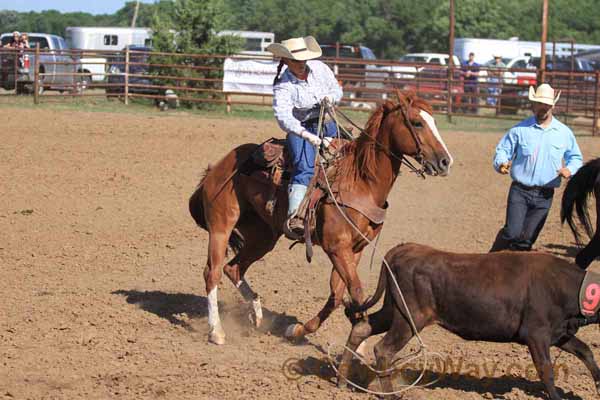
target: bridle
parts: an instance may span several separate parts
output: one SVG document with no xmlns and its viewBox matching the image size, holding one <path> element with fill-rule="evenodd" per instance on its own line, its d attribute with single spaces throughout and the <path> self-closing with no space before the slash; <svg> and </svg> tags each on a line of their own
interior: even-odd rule
<svg viewBox="0 0 600 400">
<path fill-rule="evenodd" d="M 382 122 L 379 128 L 380 131 L 383 124 L 383 120 L 389 115 L 399 110 L 403 117 L 406 125 L 415 143 L 416 149 L 416 153 L 413 157 L 421 166 L 424 156 L 422 147 L 423 145 L 420 137 L 417 133 L 412 123 L 408 117 L 412 104 L 412 100 L 410 100 L 406 109 L 403 106 L 401 102 L 400 102 L 390 110 L 385 110 L 382 118 Z M 376 137 L 371 136 L 368 132 L 355 124 L 348 116 L 338 109 L 334 112 L 340 115 L 363 134 L 368 137 L 385 153 L 390 157 L 396 159 L 402 164 L 406 165 L 412 172 L 425 180 L 425 170 L 423 166 L 420 168 L 415 167 L 403 154 L 397 155 L 381 143 L 377 141 Z M 326 107 L 329 114 L 335 121 L 335 117 L 330 110 L 331 106 L 327 103 Z"/>
</svg>

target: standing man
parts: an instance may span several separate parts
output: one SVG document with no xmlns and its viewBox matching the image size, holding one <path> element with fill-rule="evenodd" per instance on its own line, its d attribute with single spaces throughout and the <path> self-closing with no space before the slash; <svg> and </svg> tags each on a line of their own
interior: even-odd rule
<svg viewBox="0 0 600 400">
<path fill-rule="evenodd" d="M 464 79 L 464 89 L 466 106 L 464 111 L 467 113 L 477 114 L 478 94 L 478 77 L 480 68 L 479 64 L 475 62 L 475 53 L 470 52 L 467 61 L 463 63 L 462 68 Z"/>
<path fill-rule="evenodd" d="M 497 106 L 498 102 L 498 98 L 501 94 L 501 86 L 504 73 L 505 65 L 500 54 L 493 54 L 494 61 L 489 65 L 488 74 L 488 94 L 487 103 L 488 105 Z M 495 111 L 498 113 L 498 110 Z"/>
<path fill-rule="evenodd" d="M 506 249 L 527 251 L 531 249 L 543 227 L 552 203 L 555 188 L 560 186 L 562 178 L 568 178 L 582 166 L 582 155 L 573 133 L 569 128 L 553 116 L 553 109 L 561 93 L 555 94 L 554 88 L 547 84 L 542 84 L 535 91 L 531 86 L 529 90 L 529 99 L 532 106 L 533 116 L 524 120 L 509 130 L 498 144 L 493 164 L 496 171 L 502 174 L 511 174 L 512 182 L 508 197 L 505 226 L 500 230 L 490 251 L 498 251 Z"/>
</svg>

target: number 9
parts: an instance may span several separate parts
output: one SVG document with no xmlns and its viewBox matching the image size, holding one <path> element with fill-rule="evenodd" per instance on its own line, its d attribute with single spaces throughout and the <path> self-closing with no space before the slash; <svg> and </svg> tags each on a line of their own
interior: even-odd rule
<svg viewBox="0 0 600 400">
<path fill-rule="evenodd" d="M 597 307 L 600 300 L 600 287 L 597 283 L 593 283 L 588 285 L 585 291 L 586 301 L 582 301 L 583 308 L 588 311 L 593 311 Z"/>
</svg>

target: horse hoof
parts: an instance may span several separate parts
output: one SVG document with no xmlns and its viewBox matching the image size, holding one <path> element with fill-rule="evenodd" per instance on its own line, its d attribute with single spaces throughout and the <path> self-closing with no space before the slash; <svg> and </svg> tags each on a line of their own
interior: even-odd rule
<svg viewBox="0 0 600 400">
<path fill-rule="evenodd" d="M 218 328 L 212 328 L 210 332 L 209 331 L 209 336 L 208 338 L 209 342 L 217 345 L 221 345 L 225 344 L 225 333 L 221 327 L 216 327 Z"/>
<path fill-rule="evenodd" d="M 260 327 L 262 323 L 262 318 L 255 318 L 254 324 L 255 326 L 255 328 L 260 328 Z"/>
<path fill-rule="evenodd" d="M 293 324 L 288 326 L 285 332 L 285 337 L 291 339 L 296 339 L 300 338 L 304 336 L 304 328 L 302 324 Z"/>
<path fill-rule="evenodd" d="M 340 389 L 344 390 L 349 388 L 349 386 L 345 378 L 339 375 L 337 377 L 337 385 L 338 389 Z"/>
</svg>

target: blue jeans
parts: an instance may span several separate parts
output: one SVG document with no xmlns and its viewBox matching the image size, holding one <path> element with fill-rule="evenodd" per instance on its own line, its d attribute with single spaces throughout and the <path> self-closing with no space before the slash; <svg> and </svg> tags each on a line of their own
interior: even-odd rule
<svg viewBox="0 0 600 400">
<path fill-rule="evenodd" d="M 290 183 L 308 186 L 311 179 L 314 174 L 314 169 L 316 149 L 309 142 L 294 134 L 288 134 L 286 139 L 291 158 L 292 163 L 294 167 L 291 178 Z M 334 121 L 330 121 L 323 126 L 325 137 L 335 137 L 337 134 L 337 127 Z M 303 123 L 303 127 L 308 131 L 317 135 L 318 122 L 313 123 Z"/>
<path fill-rule="evenodd" d="M 501 95 L 500 79 L 498 78 L 488 78 L 488 86 L 487 90 L 489 95 L 490 95 L 487 99 L 487 104 L 489 105 L 496 106 L 498 102 L 498 97 L 496 97 Z"/>
<path fill-rule="evenodd" d="M 550 188 L 528 188 L 516 182 L 512 182 L 508 197 L 506 217 L 506 223 L 499 233 L 493 246 L 490 251 L 498 251 L 506 249 L 525 251 L 529 251 L 537 239 L 545 223 L 552 204 L 554 189 Z"/>
</svg>

